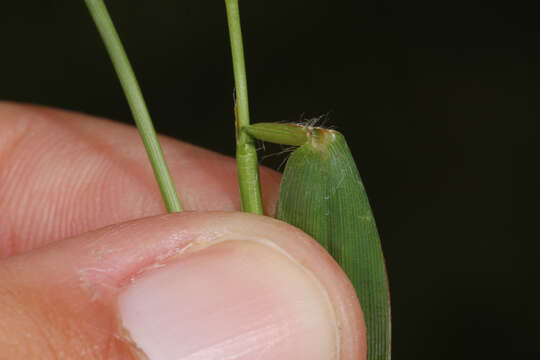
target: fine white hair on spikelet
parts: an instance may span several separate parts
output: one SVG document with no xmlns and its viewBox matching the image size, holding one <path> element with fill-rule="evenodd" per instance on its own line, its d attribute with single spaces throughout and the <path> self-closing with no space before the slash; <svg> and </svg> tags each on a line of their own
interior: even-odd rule
<svg viewBox="0 0 540 360">
<path fill-rule="evenodd" d="M 330 116 L 331 112 L 327 112 L 318 116 L 310 118 L 305 118 L 303 112 L 300 116 L 300 120 L 295 124 L 309 128 L 315 128 L 331 130 L 335 130 L 333 126 L 327 124 L 330 122 Z"/>
</svg>

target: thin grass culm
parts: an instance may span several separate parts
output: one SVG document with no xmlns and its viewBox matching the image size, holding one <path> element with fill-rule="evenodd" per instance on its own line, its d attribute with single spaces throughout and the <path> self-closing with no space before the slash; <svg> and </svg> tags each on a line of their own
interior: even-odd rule
<svg viewBox="0 0 540 360">
<path fill-rule="evenodd" d="M 181 212 L 182 208 L 159 142 L 153 125 L 139 86 L 122 44 L 111 19 L 103 0 L 84 0 L 101 36 L 119 79 L 132 113 L 150 161 L 166 207 L 168 212 Z"/>
<path fill-rule="evenodd" d="M 247 83 L 244 56 L 243 45 L 239 11 L 238 0 L 225 0 L 231 46 L 236 92 L 236 124 L 236 156 L 238 176 L 242 208 L 243 211 L 258 214 L 263 214 L 263 209 L 262 202 L 256 149 L 253 138 L 243 131 L 238 130 L 250 125 Z"/>
</svg>

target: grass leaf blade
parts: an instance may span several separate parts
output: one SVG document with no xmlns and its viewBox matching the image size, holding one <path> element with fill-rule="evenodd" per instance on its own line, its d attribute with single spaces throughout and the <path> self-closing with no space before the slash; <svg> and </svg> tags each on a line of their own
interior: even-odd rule
<svg viewBox="0 0 540 360">
<path fill-rule="evenodd" d="M 276 124 L 268 125 L 262 124 L 252 125 L 245 130 L 256 138 L 288 145 L 300 137 L 296 134 L 300 128 L 306 135 L 306 141 L 294 151 L 288 160 L 281 183 L 277 214 L 277 218 L 302 229 L 324 246 L 340 265 L 348 276 L 355 288 L 364 313 L 367 328 L 368 360 L 389 360 L 391 356 L 391 322 L 389 288 L 381 245 L 376 225 L 366 193 L 358 171 L 345 139 L 340 133 L 332 130 L 287 124 Z M 279 135 L 283 132 L 287 132 L 292 128 L 296 128 L 284 137 Z"/>
</svg>

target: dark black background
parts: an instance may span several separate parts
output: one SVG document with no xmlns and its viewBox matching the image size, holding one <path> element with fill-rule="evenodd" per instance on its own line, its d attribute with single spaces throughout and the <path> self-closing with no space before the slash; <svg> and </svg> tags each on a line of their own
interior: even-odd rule
<svg viewBox="0 0 540 360">
<path fill-rule="evenodd" d="M 391 282 L 394 332 L 393 351 L 394 359 L 423 359 L 534 358 L 539 355 L 538 232 L 533 226 L 537 221 L 538 157 L 534 154 L 540 94 L 540 27 L 533 8 L 521 5 L 499 6 L 487 1 L 454 2 L 297 0 L 287 1 L 241 1 L 252 121 L 292 121 L 328 114 L 326 122 L 346 134 L 366 185 L 380 229 Z M 108 4 L 140 82 L 158 131 L 232 156 L 234 148 L 232 71 L 223 1 L 109 1 Z M 83 1 L 56 1 L 3 2 L 0 6 L 0 99 L 37 103 L 91 113 L 130 123 L 132 118 L 111 65 Z"/>
</svg>

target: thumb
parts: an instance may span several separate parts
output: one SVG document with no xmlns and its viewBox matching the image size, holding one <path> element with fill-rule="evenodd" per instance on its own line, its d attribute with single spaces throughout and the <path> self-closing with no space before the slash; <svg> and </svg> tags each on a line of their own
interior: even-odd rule
<svg viewBox="0 0 540 360">
<path fill-rule="evenodd" d="M 125 359 L 262 359 L 365 359 L 365 331 L 362 314 L 353 288 L 340 268 L 316 242 L 299 230 L 271 218 L 239 213 L 186 213 L 143 219 L 110 227 L 59 242 L 0 262 L 0 358 L 19 359 L 39 358 L 44 359 L 120 358 Z"/>
</svg>

